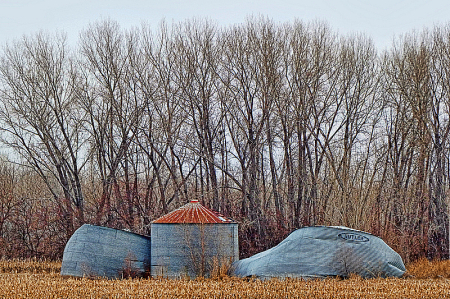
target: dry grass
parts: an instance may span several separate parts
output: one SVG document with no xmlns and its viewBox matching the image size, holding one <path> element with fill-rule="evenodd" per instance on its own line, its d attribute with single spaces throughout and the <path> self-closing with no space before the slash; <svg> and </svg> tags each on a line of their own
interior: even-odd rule
<svg viewBox="0 0 450 299">
<path fill-rule="evenodd" d="M 17 259 L 9 260 L 0 259 L 0 273 L 22 273 L 41 274 L 45 273 L 50 274 L 55 274 L 60 273 L 61 267 L 61 262 L 54 261 L 50 261 L 34 259 L 21 260 Z"/>
<path fill-rule="evenodd" d="M 450 298 L 449 262 L 438 262 L 428 263 L 421 261 L 408 266 L 408 278 L 396 279 L 364 279 L 354 276 L 347 280 L 333 279 L 306 281 L 291 279 L 282 281 L 278 280 L 261 281 L 256 279 L 247 280 L 223 276 L 219 279 L 176 280 L 156 279 L 96 280 L 86 279 L 62 278 L 59 274 L 60 263 L 52 262 L 42 262 L 34 261 L 0 261 L 0 268 L 0 298 L 152 298 L 446 298 Z"/>
<path fill-rule="evenodd" d="M 424 258 L 410 264 L 407 268 L 407 272 L 405 276 L 408 277 L 420 279 L 428 279 L 445 278 L 450 279 L 450 260 L 436 261 L 429 261 Z"/>
</svg>

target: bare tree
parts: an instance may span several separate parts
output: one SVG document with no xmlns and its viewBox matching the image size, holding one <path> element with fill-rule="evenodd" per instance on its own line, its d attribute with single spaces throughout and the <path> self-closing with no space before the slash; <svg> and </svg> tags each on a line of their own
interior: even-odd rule
<svg viewBox="0 0 450 299">
<path fill-rule="evenodd" d="M 186 141 L 186 146 L 189 147 L 193 144 L 198 143 L 197 148 L 193 148 L 195 154 L 201 159 L 199 164 L 200 196 L 203 201 L 208 203 L 216 210 L 220 210 L 218 183 L 215 158 L 217 153 L 217 142 L 223 118 L 220 108 L 220 103 L 217 98 L 216 91 L 218 84 L 217 70 L 220 54 L 217 40 L 217 29 L 207 21 L 192 20 L 185 23 L 179 27 L 176 37 L 176 46 L 178 55 L 184 58 L 179 60 L 180 65 L 177 74 L 177 81 L 181 91 L 181 100 L 189 116 L 187 120 L 195 133 L 196 139 L 195 143 L 190 135 Z M 204 186 L 203 170 L 206 172 L 206 186 Z"/>
<path fill-rule="evenodd" d="M 291 186 L 288 192 L 288 198 L 292 205 L 293 217 L 293 226 L 316 224 L 322 216 L 317 206 L 317 202 L 320 197 L 320 176 L 323 169 L 327 151 L 331 141 L 334 137 L 336 116 L 340 108 L 340 104 L 335 96 L 335 91 L 340 70 L 337 64 L 337 46 L 336 37 L 325 24 L 317 23 L 312 23 L 307 26 L 297 21 L 291 30 L 289 55 L 286 55 L 287 72 L 290 101 L 289 111 L 295 116 L 291 133 L 285 128 L 285 144 L 291 144 L 286 138 L 290 136 L 293 145 L 284 150 L 289 150 L 291 157 L 285 157 L 285 161 L 297 161 L 296 165 L 286 165 L 286 169 L 293 167 L 290 171 L 295 174 L 295 183 L 288 181 Z M 323 193 L 324 202 L 322 206 L 326 207 L 329 194 Z"/>
<path fill-rule="evenodd" d="M 272 22 L 261 18 L 257 21 L 248 21 L 245 26 L 236 26 L 224 33 L 223 38 L 223 55 L 222 68 L 220 76 L 226 90 L 222 95 L 222 101 L 225 112 L 225 118 L 232 146 L 230 153 L 238 164 L 241 172 L 240 182 L 235 181 L 242 193 L 242 215 L 248 215 L 258 238 L 264 239 L 264 217 L 259 182 L 262 176 L 261 163 L 265 129 L 275 100 L 273 90 L 276 86 L 270 82 L 267 87 L 270 91 L 263 93 L 264 75 L 271 75 L 266 80 L 276 80 L 277 64 L 276 43 L 275 32 Z"/>
<path fill-rule="evenodd" d="M 163 21 L 157 34 L 153 35 L 148 29 L 144 28 L 143 54 L 146 67 L 139 81 L 142 89 L 142 93 L 146 100 L 145 112 L 142 125 L 139 129 L 139 145 L 149 161 L 151 166 L 153 183 L 158 191 L 158 205 L 163 213 L 168 213 L 168 205 L 185 203 L 190 196 L 188 191 L 189 185 L 189 178 L 194 172 L 198 160 L 194 159 L 190 154 L 194 130 L 186 124 L 188 113 L 180 84 L 180 72 L 184 72 L 182 60 L 184 60 L 183 51 L 177 48 L 176 37 L 176 28 L 169 29 Z"/>
<path fill-rule="evenodd" d="M 86 161 L 86 137 L 81 124 L 84 116 L 78 108 L 74 90 L 74 86 L 78 83 L 79 77 L 67 50 L 64 36 L 60 35 L 53 37 L 40 33 L 30 37 L 26 37 L 10 46 L 6 46 L 0 63 L 1 97 L 0 119 L 1 123 L 2 142 L 10 148 L 41 176 L 52 193 L 54 200 L 64 207 L 67 222 L 66 227 L 68 237 L 73 232 L 74 226 L 84 221 L 83 209 L 82 176 L 82 171 Z"/>
<path fill-rule="evenodd" d="M 96 223 L 105 223 L 113 221 L 113 213 L 122 219 L 128 228 L 133 228 L 133 217 L 136 198 L 132 194 L 131 189 L 137 187 L 135 181 L 137 174 L 136 161 L 131 146 L 136 137 L 136 129 L 140 123 L 145 104 L 141 96 L 132 63 L 138 54 L 136 47 L 138 43 L 136 34 L 132 32 L 125 34 L 121 31 L 117 22 L 107 20 L 92 25 L 81 34 L 81 50 L 82 58 L 79 65 L 83 68 L 84 83 L 80 86 L 78 94 L 82 108 L 87 116 L 84 126 L 89 134 L 92 156 L 96 162 L 96 170 L 102 183 L 102 194 L 97 211 Z M 110 200 L 113 193 L 117 201 L 116 205 Z M 125 204 L 126 210 L 118 211 Z M 121 193 L 124 188 L 125 194 Z"/>
<path fill-rule="evenodd" d="M 431 92 L 430 126 L 432 145 L 431 151 L 430 174 L 429 182 L 430 186 L 430 194 L 429 215 L 432 226 L 432 232 L 428 235 L 430 248 L 428 255 L 436 258 L 444 258 L 448 256 L 450 248 L 449 242 L 449 230 L 448 201 L 445 199 L 449 189 L 449 169 L 445 170 L 445 165 L 449 165 L 450 103 L 450 91 L 449 78 L 450 54 L 448 50 L 450 43 L 450 27 L 448 26 L 435 28 L 432 36 L 432 44 L 430 62 L 431 76 L 430 80 Z"/>
<path fill-rule="evenodd" d="M 337 210 L 339 223 L 352 227 L 358 227 L 363 217 L 362 212 L 365 208 L 367 197 L 362 195 L 361 189 L 365 189 L 369 193 L 371 185 L 367 183 L 367 172 L 370 171 L 369 162 L 371 160 L 370 149 L 373 145 L 375 126 L 381 114 L 382 105 L 377 91 L 379 78 L 378 73 L 378 61 L 375 49 L 371 40 L 363 36 L 352 36 L 341 40 L 340 44 L 338 66 L 341 70 L 338 77 L 339 81 L 336 87 L 336 105 L 335 124 L 333 128 L 327 129 L 334 131 L 335 142 L 329 142 L 326 154 L 337 187 L 336 194 Z"/>
<path fill-rule="evenodd" d="M 404 238 L 404 242 L 408 242 L 414 236 L 426 240 L 429 228 L 427 210 L 430 202 L 428 181 L 430 166 L 432 136 L 430 130 L 430 114 L 433 104 L 432 100 L 431 61 L 430 41 L 428 33 L 424 32 L 421 36 L 415 35 L 409 35 L 399 41 L 391 52 L 387 59 L 385 70 L 390 84 L 388 88 L 390 97 L 390 106 L 395 115 L 391 119 L 389 141 L 391 151 L 394 180 L 396 185 L 392 186 L 394 193 L 391 216 L 396 229 L 400 231 Z M 426 242 L 421 247 L 416 244 L 407 244 L 412 250 L 411 255 L 419 255 L 426 251 Z"/>
</svg>

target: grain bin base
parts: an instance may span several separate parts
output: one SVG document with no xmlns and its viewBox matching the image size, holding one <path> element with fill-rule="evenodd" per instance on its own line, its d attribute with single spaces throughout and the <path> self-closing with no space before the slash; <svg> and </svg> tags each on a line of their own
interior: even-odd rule
<svg viewBox="0 0 450 299">
<path fill-rule="evenodd" d="M 152 240 L 151 273 L 153 277 L 179 278 L 184 277 L 194 278 L 200 276 L 209 277 L 214 270 L 223 267 L 228 267 L 239 258 L 238 237 L 238 227 L 237 223 L 219 224 L 175 224 L 153 223 L 151 232 Z"/>
</svg>

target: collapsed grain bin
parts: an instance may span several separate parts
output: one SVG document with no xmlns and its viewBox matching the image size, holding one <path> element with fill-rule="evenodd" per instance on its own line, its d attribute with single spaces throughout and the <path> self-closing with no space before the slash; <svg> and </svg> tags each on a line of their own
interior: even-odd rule
<svg viewBox="0 0 450 299">
<path fill-rule="evenodd" d="M 315 278 L 333 276 L 347 277 L 352 273 L 366 278 L 377 277 L 402 276 L 405 271 L 405 267 L 399 254 L 392 249 L 381 239 L 371 234 L 343 227 L 336 227 L 317 226 L 298 229 L 291 234 L 277 246 L 246 259 L 238 261 L 233 264 L 233 274 L 240 277 L 247 277 L 254 276 L 262 279 L 291 277 L 302 278 Z"/>
<path fill-rule="evenodd" d="M 91 277 L 121 278 L 125 276 L 143 276 L 149 272 L 151 245 L 150 237 L 129 232 L 105 227 L 85 224 L 76 230 L 67 243 L 64 251 L 61 271 L 61 275 L 68 276 Z"/>
<path fill-rule="evenodd" d="M 238 225 L 235 221 L 208 209 L 195 200 L 152 222 L 151 227 L 151 241 L 152 245 L 151 258 L 151 274 L 154 278 L 159 276 L 172 278 L 187 277 L 194 278 L 198 276 L 209 277 L 213 270 L 219 267 L 229 265 L 239 258 L 238 243 Z"/>
</svg>

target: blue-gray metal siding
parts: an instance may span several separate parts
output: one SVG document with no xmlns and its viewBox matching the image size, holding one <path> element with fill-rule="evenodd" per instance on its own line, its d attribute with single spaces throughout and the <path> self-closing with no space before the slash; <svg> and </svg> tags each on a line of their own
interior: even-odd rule
<svg viewBox="0 0 450 299">
<path fill-rule="evenodd" d="M 71 237 L 66 245 L 63 256 L 61 271 L 61 275 L 65 275 L 82 277 L 87 276 L 95 276 L 111 278 L 121 278 L 124 270 L 130 270 L 139 276 L 149 271 L 151 251 L 151 244 L 150 237 L 136 234 L 130 232 L 103 227 L 85 224 L 78 229 Z"/>
<path fill-rule="evenodd" d="M 235 262 L 233 266 L 234 275 L 243 277 L 252 276 L 263 278 L 304 277 L 318 277 L 337 276 L 346 277 L 352 272 L 366 278 L 375 277 L 402 276 L 405 271 L 405 267 L 399 254 L 389 247 L 384 241 L 377 237 L 367 233 L 342 227 L 328 227 L 319 226 L 303 228 L 295 231 L 279 244 L 272 248 L 248 258 Z"/>
<path fill-rule="evenodd" d="M 153 223 L 151 230 L 152 247 L 151 258 L 151 274 L 155 277 L 161 276 L 170 278 L 187 277 L 193 278 L 202 273 L 201 268 L 203 264 L 203 275 L 208 276 L 215 262 L 220 264 L 225 263 L 231 264 L 239 259 L 238 234 L 238 225 L 234 223 L 230 224 L 169 224 Z"/>
</svg>

